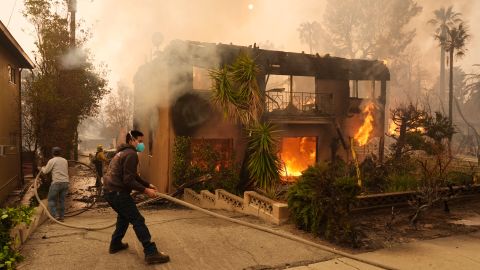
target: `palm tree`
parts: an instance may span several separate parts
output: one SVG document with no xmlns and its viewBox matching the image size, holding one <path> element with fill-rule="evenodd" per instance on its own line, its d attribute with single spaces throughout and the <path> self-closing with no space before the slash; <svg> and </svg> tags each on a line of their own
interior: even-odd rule
<svg viewBox="0 0 480 270">
<path fill-rule="evenodd" d="M 435 35 L 444 38 L 447 32 L 447 29 L 452 26 L 461 22 L 460 15 L 461 17 L 461 13 L 454 12 L 452 6 L 450 6 L 446 9 L 443 7 L 439 9 L 434 11 L 434 18 L 428 21 L 429 24 L 436 26 Z M 440 65 L 440 86 L 439 93 L 440 101 L 443 105 L 444 100 L 445 90 L 445 50 L 441 46 Z"/>
<path fill-rule="evenodd" d="M 465 54 L 466 50 L 465 46 L 467 41 L 470 37 L 468 30 L 464 23 L 461 23 L 457 26 L 452 26 L 446 29 L 446 35 L 444 36 L 438 35 L 435 37 L 439 40 L 442 47 L 445 51 L 449 53 L 449 64 L 450 68 L 449 85 L 449 120 L 453 123 L 453 85 L 453 59 L 455 54 L 457 58 L 461 57 Z"/>
</svg>

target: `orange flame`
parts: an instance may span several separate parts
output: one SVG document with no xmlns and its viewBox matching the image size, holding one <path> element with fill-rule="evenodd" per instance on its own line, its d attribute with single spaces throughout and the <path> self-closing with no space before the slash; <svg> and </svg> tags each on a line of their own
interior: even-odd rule
<svg viewBox="0 0 480 270">
<path fill-rule="evenodd" d="M 375 110 L 375 106 L 373 102 L 369 102 L 365 107 L 363 111 L 364 114 L 366 114 L 365 119 L 362 125 L 359 129 L 354 136 L 354 139 L 358 142 L 359 146 L 361 146 L 365 145 L 368 141 L 373 131 L 374 127 L 374 122 L 373 111 Z"/>
<path fill-rule="evenodd" d="M 388 134 L 393 135 L 399 135 L 399 127 L 395 122 L 391 121 L 389 125 Z M 425 131 L 426 131 L 424 127 L 421 126 L 419 127 L 408 129 L 408 131 L 415 132 L 425 133 Z"/>
<path fill-rule="evenodd" d="M 388 134 L 392 135 L 396 135 L 398 133 L 397 131 L 397 127 L 398 127 L 396 123 L 393 121 L 391 121 L 389 125 Z"/>
<path fill-rule="evenodd" d="M 313 137 L 289 137 L 282 139 L 282 144 L 280 156 L 282 161 L 284 164 L 282 175 L 286 181 L 290 181 L 289 177 L 296 177 L 300 176 L 305 169 L 309 166 L 315 164 L 316 152 L 316 139 Z"/>
</svg>

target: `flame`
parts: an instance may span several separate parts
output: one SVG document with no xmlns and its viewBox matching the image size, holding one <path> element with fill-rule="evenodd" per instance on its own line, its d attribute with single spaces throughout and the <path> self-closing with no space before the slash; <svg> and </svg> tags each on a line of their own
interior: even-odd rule
<svg viewBox="0 0 480 270">
<path fill-rule="evenodd" d="M 399 135 L 399 127 L 395 122 L 391 121 L 390 122 L 388 132 L 388 134 L 393 135 Z M 425 128 L 421 126 L 419 127 L 409 129 L 409 131 L 413 131 L 423 133 L 425 133 Z"/>
<path fill-rule="evenodd" d="M 392 135 L 396 135 L 398 133 L 397 128 L 398 127 L 396 123 L 393 121 L 391 121 L 389 125 L 388 134 Z"/>
<path fill-rule="evenodd" d="M 362 125 L 354 136 L 354 139 L 358 142 L 359 146 L 361 146 L 365 145 L 368 141 L 373 131 L 374 127 L 373 125 L 374 123 L 373 111 L 375 110 L 375 106 L 373 102 L 369 102 L 365 107 L 362 114 L 366 114 L 364 121 Z"/>
<path fill-rule="evenodd" d="M 282 175 L 286 181 L 292 180 L 288 177 L 296 177 L 300 176 L 305 169 L 309 166 L 315 164 L 316 154 L 316 141 L 315 137 L 288 137 L 282 139 L 281 151 L 280 156 L 282 161 L 284 165 Z"/>
</svg>

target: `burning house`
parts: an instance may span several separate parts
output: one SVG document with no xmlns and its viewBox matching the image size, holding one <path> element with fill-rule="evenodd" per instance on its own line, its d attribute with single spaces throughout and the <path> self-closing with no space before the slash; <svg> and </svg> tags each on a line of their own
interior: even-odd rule
<svg viewBox="0 0 480 270">
<path fill-rule="evenodd" d="M 367 152 L 374 152 L 379 158 L 383 158 L 387 82 L 390 77 L 389 70 L 382 61 L 370 60 L 353 60 L 335 57 L 267 50 L 254 46 L 249 47 L 223 44 L 215 44 L 185 41 L 173 41 L 151 61 L 140 68 L 135 77 L 135 101 L 134 126 L 145 132 L 146 152 L 140 159 L 141 174 L 165 192 L 171 189 L 172 178 L 171 173 L 174 141 L 176 136 L 190 136 L 193 143 L 200 140 L 209 142 L 228 156 L 234 153 L 237 160 L 242 161 L 246 145 L 246 137 L 240 125 L 229 120 L 210 102 L 211 90 L 210 69 L 230 64 L 242 53 L 250 54 L 260 69 L 257 79 L 261 91 L 264 96 L 264 110 L 262 118 L 276 125 L 280 131 L 281 138 L 279 155 L 282 161 L 284 181 L 293 181 L 310 165 L 320 161 L 336 158 L 350 159 L 354 149 L 360 158 Z"/>
</svg>

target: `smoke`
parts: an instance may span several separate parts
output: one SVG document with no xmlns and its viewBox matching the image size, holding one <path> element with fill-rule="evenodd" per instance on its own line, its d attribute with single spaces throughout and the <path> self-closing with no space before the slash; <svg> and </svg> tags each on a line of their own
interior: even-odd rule
<svg viewBox="0 0 480 270">
<path fill-rule="evenodd" d="M 412 44 L 415 47 L 419 49 L 417 52 L 424 68 L 432 72 L 434 76 L 438 76 L 439 68 L 439 59 L 440 51 L 438 41 L 434 39 L 434 27 L 426 22 L 434 17 L 434 11 L 439 8 L 453 6 L 454 11 L 462 13 L 462 18 L 466 21 L 470 28 L 472 37 L 471 41 L 467 43 L 467 55 L 463 58 L 455 62 L 454 65 L 459 65 L 466 70 L 470 70 L 473 64 L 480 62 L 480 36 L 475 35 L 480 31 L 480 2 L 473 0 L 462 0 L 458 1 L 446 0 L 425 0 L 417 2 L 423 7 L 423 12 L 412 21 L 412 27 L 416 27 L 417 35 Z"/>
<path fill-rule="evenodd" d="M 322 23 L 327 1 L 309 0 L 298 1 L 282 0 L 238 0 L 234 1 L 214 0 L 150 0 L 134 1 L 99 0 L 95 1 L 79 1 L 78 13 L 92 29 L 93 37 L 88 45 L 95 54 L 97 60 L 107 63 L 111 70 L 110 80 L 113 85 L 120 80 L 131 87 L 136 73 L 136 80 L 150 81 L 142 86 L 144 99 L 136 109 L 148 116 L 159 104 L 161 109 L 169 106 L 180 94 L 181 82 L 170 85 L 163 74 L 183 73 L 183 68 L 175 63 L 166 63 L 162 57 L 155 57 L 156 48 L 167 53 L 172 47 L 170 42 L 175 39 L 228 44 L 245 45 L 260 44 L 261 47 L 275 48 L 295 52 L 308 51 L 308 46 L 300 42 L 297 29 L 301 23 L 308 21 L 317 21 Z M 467 45 L 469 49 L 465 57 L 455 61 L 454 65 L 460 65 L 468 74 L 471 70 L 472 65 L 480 62 L 480 36 L 476 36 L 480 29 L 480 1 L 470 0 L 417 0 L 418 4 L 423 7 L 423 11 L 411 21 L 410 28 L 415 28 L 417 34 L 407 52 L 410 58 L 401 60 L 415 61 L 422 70 L 422 88 L 432 89 L 438 79 L 440 50 L 437 41 L 433 38 L 434 27 L 426 23 L 433 17 L 433 11 L 441 7 L 454 6 L 454 10 L 462 13 L 463 19 L 468 21 L 473 39 Z M 394 107 L 396 99 L 405 100 L 406 95 L 401 90 L 389 91 L 389 99 Z M 416 101 L 422 93 L 414 93 L 408 99 Z M 323 51 L 321 55 L 331 52 Z M 249 4 L 253 4 L 253 8 L 249 8 Z"/>
<path fill-rule="evenodd" d="M 63 68 L 69 70 L 81 67 L 85 65 L 87 61 L 88 56 L 84 49 L 80 48 L 76 48 L 72 49 L 69 49 L 69 50 L 66 54 L 61 57 L 61 64 Z"/>
<path fill-rule="evenodd" d="M 300 43 L 297 29 L 302 22 L 315 20 L 322 22 L 326 1 L 306 0 L 298 2 L 286 0 L 255 0 L 251 1 L 241 0 L 234 1 L 212 0 L 193 1 L 185 0 L 154 0 L 132 1 L 98 0 L 96 1 L 79 1 L 79 12 L 85 19 L 86 24 L 92 24 L 94 36 L 89 45 L 100 60 L 108 63 L 111 70 L 111 82 L 115 83 L 121 80 L 130 85 L 139 66 L 152 59 L 152 36 L 157 32 L 163 34 L 163 47 L 171 41 L 177 39 L 219 43 L 231 43 L 241 45 L 250 45 L 255 43 L 289 51 L 307 51 L 309 47 Z M 433 27 L 426 23 L 432 18 L 434 10 L 444 6 L 453 5 L 455 10 L 462 13 L 465 20 L 469 21 L 473 33 L 479 32 L 480 2 L 472 0 L 453 1 L 449 0 L 418 0 L 419 5 L 423 7 L 423 11 L 411 22 L 411 27 L 417 29 L 417 36 L 411 45 L 416 50 L 424 68 L 436 76 L 438 68 L 438 42 L 433 39 Z M 480 39 L 474 36 L 470 46 L 469 55 L 456 63 L 468 70 L 480 57 L 480 52 L 473 50 L 480 47 Z M 249 9 L 250 3 L 255 8 Z M 321 52 L 322 55 L 329 52 Z"/>
<path fill-rule="evenodd" d="M 268 46 L 293 51 L 300 51 L 305 50 L 299 41 L 297 29 L 299 24 L 306 20 L 319 19 L 324 4 L 314 0 L 306 0 L 294 5 L 292 1 L 278 0 L 247 1 L 243 0 L 231 1 L 213 0 L 191 1 L 187 0 L 169 1 L 146 0 L 142 1 L 125 1 L 103 0 L 85 3 L 79 2 L 79 14 L 88 16 L 85 20 L 87 24 L 93 22 L 94 35 L 90 45 L 95 54 L 108 64 L 112 70 L 112 81 L 124 80 L 131 84 L 134 74 L 139 66 L 152 58 L 152 35 L 156 32 L 161 32 L 164 38 L 163 46 L 176 39 L 218 43 L 231 43 L 239 45 L 249 45 L 263 43 L 269 40 Z M 255 7 L 251 10 L 247 8 L 250 3 Z"/>
<path fill-rule="evenodd" d="M 171 42 L 163 50 L 154 52 L 154 58 L 150 61 L 139 68 L 135 75 L 134 80 L 136 95 L 136 102 L 135 113 L 138 118 L 143 119 L 158 115 L 158 110 L 163 110 L 168 109 L 173 106 L 172 112 L 172 116 L 175 131 L 179 134 L 192 134 L 196 128 L 209 119 L 211 115 L 210 103 L 198 94 L 194 93 L 187 94 L 195 85 L 196 80 L 202 82 L 203 90 L 208 90 L 209 86 L 204 82 L 209 82 L 208 69 L 218 67 L 220 63 L 215 46 L 204 46 L 199 44 L 186 42 L 176 40 Z M 199 64 L 194 70 L 190 61 L 194 61 L 194 57 Z M 154 129 L 153 124 L 159 122 L 151 119 L 151 128 Z M 193 50 L 196 48 L 201 48 L 201 50 Z"/>
</svg>

